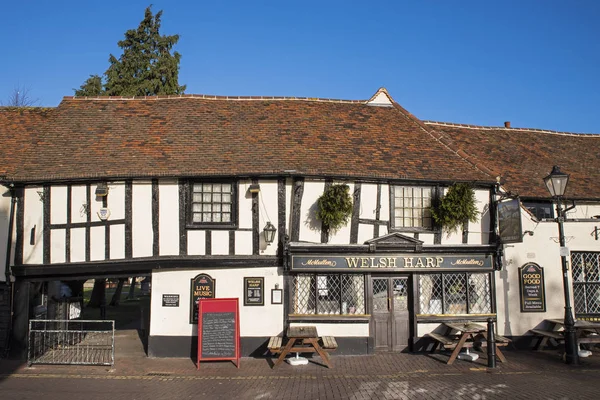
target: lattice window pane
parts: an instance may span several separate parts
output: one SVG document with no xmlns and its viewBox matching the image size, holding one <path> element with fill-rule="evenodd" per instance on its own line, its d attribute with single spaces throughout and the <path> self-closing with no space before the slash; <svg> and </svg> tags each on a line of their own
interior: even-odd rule
<svg viewBox="0 0 600 400">
<path fill-rule="evenodd" d="M 374 312 L 384 312 L 388 311 L 388 278 L 373 278 L 372 287 L 373 285 L 373 308 Z"/>
<path fill-rule="evenodd" d="M 466 274 L 443 274 L 443 283 L 445 291 L 445 295 L 444 310 L 446 314 L 463 314 L 467 313 L 466 294 Z"/>
<path fill-rule="evenodd" d="M 468 288 L 469 292 L 469 313 L 476 314 L 484 314 L 491 313 L 491 294 L 489 274 L 469 274 L 469 284 Z"/>
<path fill-rule="evenodd" d="M 303 275 L 295 275 L 293 280 L 292 291 L 292 295 L 294 307 L 294 313 L 299 314 L 315 314 L 316 310 L 316 282 L 313 275 L 301 274 Z"/>
<path fill-rule="evenodd" d="M 600 314 L 600 253 L 596 252 L 572 252 L 571 257 L 575 311 L 576 316 L 583 314 Z"/>
<path fill-rule="evenodd" d="M 419 275 L 419 286 L 420 290 L 419 297 L 420 314 L 443 314 L 442 303 L 442 295 L 443 291 L 441 275 L 439 274 L 433 274 L 431 275 Z"/>
<path fill-rule="evenodd" d="M 406 278 L 399 278 L 397 279 L 393 279 L 392 285 L 393 297 L 393 305 L 394 311 L 408 311 L 408 287 Z"/>
<path fill-rule="evenodd" d="M 363 275 L 341 275 L 342 283 L 342 314 L 365 314 L 364 277 Z"/>
</svg>

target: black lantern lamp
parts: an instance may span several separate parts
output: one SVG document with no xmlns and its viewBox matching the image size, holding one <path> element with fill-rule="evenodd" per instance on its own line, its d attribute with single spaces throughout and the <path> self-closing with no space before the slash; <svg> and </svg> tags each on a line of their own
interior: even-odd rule
<svg viewBox="0 0 600 400">
<path fill-rule="evenodd" d="M 104 182 L 102 182 L 98 184 L 95 191 L 95 195 L 98 197 L 104 197 L 108 195 L 108 189 L 109 191 L 107 184 Z"/>
<path fill-rule="evenodd" d="M 276 230 L 275 226 L 274 226 L 269 220 L 263 230 L 265 241 L 269 246 L 274 241 Z"/>
<path fill-rule="evenodd" d="M 569 179 L 569 175 L 561 172 L 559 166 L 554 166 L 551 173 L 544 178 L 544 182 L 556 203 L 557 216 L 556 221 L 559 227 L 559 241 L 561 249 L 561 260 L 563 276 L 563 285 L 565 301 L 564 327 L 565 343 L 565 362 L 568 364 L 579 364 L 579 358 L 576 338 L 575 323 L 572 311 L 570 291 L 568 276 L 568 266 L 566 258 L 567 252 L 565 244 L 565 238 L 563 225 L 566 212 L 574 207 L 574 205 L 566 209 L 562 209 L 562 198 L 566 190 L 567 184 Z"/>
</svg>

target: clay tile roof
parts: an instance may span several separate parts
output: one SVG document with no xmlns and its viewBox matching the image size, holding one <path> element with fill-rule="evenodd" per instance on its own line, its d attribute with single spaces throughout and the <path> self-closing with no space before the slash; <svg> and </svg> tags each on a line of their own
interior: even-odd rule
<svg viewBox="0 0 600 400">
<path fill-rule="evenodd" d="M 441 136 L 442 140 L 450 143 L 467 154 L 477 163 L 486 164 L 493 174 L 502 177 L 506 188 L 524 197 L 541 198 L 548 198 L 549 194 L 543 183 L 543 178 L 549 174 L 555 164 L 564 172 L 570 174 L 570 178 L 565 196 L 572 199 L 583 199 L 596 200 L 600 199 L 600 134 L 582 134 L 523 128 L 489 127 L 429 121 L 423 121 L 425 125 Z"/>
<path fill-rule="evenodd" d="M 393 107 L 372 107 L 365 100 L 356 101 L 286 97 L 223 97 L 203 95 L 185 95 L 139 98 L 104 97 L 98 98 L 66 97 L 56 109 L 48 115 L 43 124 L 33 124 L 25 129 L 35 131 L 34 147 L 15 158 L 5 174 L 5 179 L 25 182 L 75 179 L 174 176 L 172 177 L 278 175 L 291 170 L 303 175 L 444 181 L 461 181 L 494 182 L 494 176 L 486 172 L 485 166 L 479 166 L 433 135 L 427 127 L 395 103 Z M 7 126 L 0 123 L 0 134 L 12 129 L 19 131 L 18 122 L 14 121 Z"/>
</svg>

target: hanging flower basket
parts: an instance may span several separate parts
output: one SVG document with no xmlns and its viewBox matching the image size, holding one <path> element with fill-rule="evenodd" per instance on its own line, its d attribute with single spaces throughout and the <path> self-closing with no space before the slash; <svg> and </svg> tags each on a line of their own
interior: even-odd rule
<svg viewBox="0 0 600 400">
<path fill-rule="evenodd" d="M 449 187 L 448 191 L 440 200 L 437 206 L 431 207 L 432 218 L 438 225 L 442 226 L 445 231 L 449 233 L 456 231 L 460 227 L 467 221 L 473 222 L 477 222 L 479 213 L 476 206 L 476 201 L 474 189 L 469 184 L 463 183 L 456 183 Z"/>
<path fill-rule="evenodd" d="M 317 202 L 318 208 L 316 214 L 316 218 L 321 221 L 328 231 L 332 231 L 335 232 L 348 223 L 352 214 L 352 198 L 350 194 L 349 186 L 345 184 L 337 184 L 329 187 L 319 198 Z"/>
</svg>

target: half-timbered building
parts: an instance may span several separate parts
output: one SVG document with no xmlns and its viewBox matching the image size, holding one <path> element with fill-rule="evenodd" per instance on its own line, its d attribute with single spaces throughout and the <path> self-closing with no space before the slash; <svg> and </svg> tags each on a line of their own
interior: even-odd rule
<svg viewBox="0 0 600 400">
<path fill-rule="evenodd" d="M 541 179 L 557 164 L 572 175 L 568 193 L 578 203 L 567 226 L 575 283 L 575 299 L 582 316 L 600 315 L 599 289 L 598 270 L 599 266 L 598 217 L 600 213 L 600 137 L 508 128 L 488 128 L 421 121 L 396 103 L 383 88 L 367 101 L 301 98 L 229 97 L 191 95 L 138 98 L 65 98 L 58 107 L 49 109 L 5 109 L 0 112 L 2 153 L 0 215 L 0 258 L 6 261 L 3 279 L 12 285 L 13 345 L 24 347 L 28 319 L 33 317 L 30 302 L 37 283 L 109 277 L 150 276 L 152 281 L 148 346 L 150 356 L 187 356 L 194 353 L 196 302 L 200 297 L 239 298 L 242 355 L 263 355 L 268 337 L 280 335 L 288 325 L 316 325 L 320 334 L 336 337 L 341 355 L 420 348 L 421 338 L 447 319 L 481 320 L 497 316 L 500 334 L 520 337 L 544 318 L 561 315 L 559 249 L 552 208 Z M 456 181 L 468 183 L 475 189 L 478 222 L 465 222 L 457 232 L 447 232 L 433 220 L 430 210 Z M 317 199 L 329 186 L 340 183 L 348 184 L 354 202 L 350 222 L 337 231 L 329 231 L 316 217 Z M 545 267 L 545 311 L 523 314 L 520 305 L 518 268 L 529 262 Z M 525 236 L 510 245 L 499 240 L 497 209 L 500 199 L 519 194 L 524 204 L 518 208 Z M 276 230 L 272 244 L 265 239 L 272 226 Z"/>
</svg>

